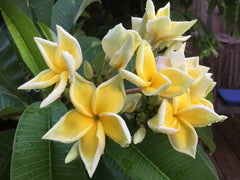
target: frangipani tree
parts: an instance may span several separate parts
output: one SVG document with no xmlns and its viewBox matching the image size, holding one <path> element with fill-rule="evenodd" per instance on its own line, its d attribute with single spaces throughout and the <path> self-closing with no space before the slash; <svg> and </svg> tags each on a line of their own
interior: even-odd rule
<svg viewBox="0 0 240 180">
<path fill-rule="evenodd" d="M 213 123 L 225 120 L 225 116 L 218 115 L 214 110 L 212 103 L 206 99 L 207 94 L 211 91 L 215 84 L 208 72 L 209 68 L 199 65 L 198 57 L 184 57 L 185 41 L 191 36 L 182 36 L 186 31 L 193 26 L 196 20 L 185 22 L 170 20 L 170 3 L 156 12 L 152 0 L 146 0 L 146 11 L 143 18 L 133 18 L 133 27 L 129 31 L 120 24 L 116 25 L 105 35 L 102 41 L 77 34 L 71 34 L 60 25 L 56 26 L 57 35 L 45 24 L 40 23 L 39 27 L 46 38 L 41 37 L 32 21 L 15 5 L 8 1 L 1 1 L 0 6 L 3 17 L 23 59 L 29 69 L 36 76 L 19 86 L 19 89 L 47 89 L 41 94 L 45 99 L 40 103 L 27 104 L 20 100 L 27 107 L 20 119 L 15 136 L 13 154 L 11 164 L 11 179 L 58 179 L 65 178 L 80 179 L 96 178 L 127 179 L 164 179 L 177 178 L 178 173 L 170 173 L 167 167 L 177 168 L 176 172 L 183 170 L 173 164 L 183 160 L 185 169 L 182 176 L 189 180 L 197 172 L 201 178 L 217 179 L 216 171 L 209 160 L 206 165 L 206 156 L 199 146 L 197 150 L 198 137 L 194 127 L 204 127 Z M 64 3 L 59 0 L 54 6 L 55 12 L 72 7 L 79 8 L 78 12 L 71 18 L 66 15 L 65 19 L 75 19 L 72 25 L 77 26 L 77 19 L 89 1 L 77 1 L 73 4 Z M 33 32 L 30 37 L 22 26 L 23 20 Z M 198 165 L 202 167 L 203 171 L 190 169 Z M 15 15 L 19 15 L 20 21 L 16 21 Z M 38 60 L 34 58 L 40 55 L 42 59 Z M 35 47 L 36 54 L 30 50 Z M 10 105 L 17 108 L 17 103 Z M 31 47 L 30 42 L 36 46 Z M 44 64 L 41 68 L 38 64 Z M 46 88 L 55 84 L 52 88 Z M 11 101 L 17 102 L 17 98 Z"/>
</svg>

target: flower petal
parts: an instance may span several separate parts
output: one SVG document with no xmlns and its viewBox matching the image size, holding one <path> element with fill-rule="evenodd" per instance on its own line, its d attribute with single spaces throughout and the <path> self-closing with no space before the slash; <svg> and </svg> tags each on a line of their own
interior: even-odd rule
<svg viewBox="0 0 240 180">
<path fill-rule="evenodd" d="M 190 75 L 194 80 L 193 84 L 194 82 L 194 84 L 201 80 L 202 77 L 205 76 L 208 71 L 209 71 L 209 67 L 198 65 L 200 66 L 198 66 L 195 68 L 189 68 L 188 71 L 188 75 Z"/>
<path fill-rule="evenodd" d="M 47 139 L 61 142 L 66 143 L 71 143 L 79 139 L 85 135 L 93 125 L 94 124 L 94 120 L 91 118 L 85 116 L 74 109 L 68 112 L 63 116 L 61 118 L 42 138 L 43 139 Z"/>
<path fill-rule="evenodd" d="M 191 57 L 185 58 L 185 62 L 187 63 L 188 68 L 196 68 L 199 64 L 199 57 L 198 56 L 196 57 Z"/>
<path fill-rule="evenodd" d="M 67 68 L 64 61 L 62 57 L 62 51 L 66 51 L 70 54 L 72 55 L 76 62 L 76 68 L 77 70 L 82 62 L 82 53 L 81 48 L 77 40 L 71 35 L 61 27 L 57 25 L 57 26 L 58 44 L 56 58 L 56 63 L 60 69 L 61 68 L 63 70 L 67 70 Z"/>
<path fill-rule="evenodd" d="M 91 178 L 96 169 L 97 166 L 101 156 L 104 152 L 105 144 L 105 136 L 103 127 L 100 121 L 96 121 L 94 124 L 94 126 L 89 130 L 87 134 L 82 137 L 79 142 L 79 149 L 81 158 L 83 161 L 88 173 L 90 177 Z"/>
<path fill-rule="evenodd" d="M 127 95 L 124 101 L 123 109 L 122 107 L 121 113 L 128 112 L 129 112 L 129 113 L 134 111 L 138 103 L 142 96 L 142 94 L 138 93 L 134 93 L 136 94 L 131 94 Z"/>
<path fill-rule="evenodd" d="M 40 72 L 36 77 L 17 88 L 20 89 L 40 89 L 48 87 L 57 82 L 60 80 L 60 76 L 51 70 L 49 69 L 48 69 Z"/>
<path fill-rule="evenodd" d="M 169 69 L 165 69 L 159 72 L 160 73 L 164 75 L 168 78 L 170 79 L 171 83 L 170 87 L 165 91 L 159 94 L 160 96 L 169 97 L 177 96 L 183 94 L 189 87 L 192 84 L 193 80 L 191 77 L 182 71 L 179 70 L 175 68 L 167 68 Z"/>
<path fill-rule="evenodd" d="M 140 27 L 142 22 L 142 18 L 136 17 L 131 17 L 132 27 L 133 30 L 138 31 Z"/>
<path fill-rule="evenodd" d="M 179 96 L 173 97 L 173 103 L 174 109 L 174 113 L 176 113 L 180 110 L 186 107 L 190 106 L 191 103 L 190 98 L 190 92 L 189 88 L 186 92 Z"/>
<path fill-rule="evenodd" d="M 119 75 L 117 75 L 107 81 L 103 83 L 98 86 L 92 99 L 92 109 L 94 113 L 94 114 L 98 114 L 98 115 L 103 112 L 109 112 L 118 113 L 122 109 L 124 101 L 125 95 L 126 97 L 124 88 L 123 81 L 122 77 Z"/>
<path fill-rule="evenodd" d="M 159 56 L 155 58 L 156 62 L 157 71 L 160 71 L 167 68 L 170 68 L 172 65 L 169 57 Z"/>
<path fill-rule="evenodd" d="M 34 39 L 42 55 L 43 56 L 45 61 L 50 69 L 51 69 L 55 72 L 59 73 L 61 72 L 58 68 L 55 63 L 55 59 L 57 48 L 57 43 L 52 42 L 38 37 L 34 37 Z"/>
<path fill-rule="evenodd" d="M 73 161 L 74 160 L 79 156 L 79 143 L 78 142 L 74 144 L 68 153 L 65 159 L 65 162 L 66 164 Z"/>
<path fill-rule="evenodd" d="M 124 147 L 128 146 L 131 142 L 131 136 L 126 124 L 124 120 L 118 115 L 114 113 L 102 113 L 100 116 L 100 120 L 103 125 L 104 130 L 106 135 L 108 136 L 114 141 Z"/>
<path fill-rule="evenodd" d="M 146 5 L 146 11 L 148 18 L 148 19 L 152 20 L 150 19 L 155 19 L 156 18 L 155 13 L 155 8 L 153 3 L 152 0 L 147 0 Z"/>
<path fill-rule="evenodd" d="M 89 117 L 93 117 L 93 113 L 91 108 L 91 104 L 92 98 L 94 94 L 96 88 L 94 84 L 93 83 L 86 80 L 82 77 L 79 74 L 75 73 L 75 78 L 76 76 L 75 82 L 71 84 L 70 89 L 70 95 L 71 101 L 76 109 L 81 113 Z"/>
<path fill-rule="evenodd" d="M 160 8 L 157 12 L 156 17 L 166 16 L 170 17 L 170 3 L 169 2 L 162 8 Z"/>
<path fill-rule="evenodd" d="M 166 56 L 170 58 L 171 66 L 171 67 L 176 68 L 180 69 L 178 68 L 182 66 L 185 64 L 186 64 L 185 61 L 185 57 L 184 52 L 183 50 L 179 50 L 177 51 L 173 51 L 171 52 Z M 187 71 L 183 71 L 186 72 L 187 74 Z"/>
<path fill-rule="evenodd" d="M 56 99 L 60 97 L 64 90 L 67 84 L 67 82 L 69 74 L 66 70 L 65 72 L 61 73 L 60 77 L 60 81 L 56 84 L 52 92 L 44 99 L 40 105 L 40 108 L 44 107 L 50 104 L 56 100 Z"/>
<path fill-rule="evenodd" d="M 171 103 L 167 100 L 163 100 L 158 111 L 158 114 L 147 122 L 148 125 L 153 131 L 168 134 L 173 134 L 179 131 L 179 125 L 176 118 L 173 115 L 173 108 Z"/>
<path fill-rule="evenodd" d="M 138 76 L 126 70 L 122 70 L 122 68 L 119 72 L 123 79 L 126 79 L 132 83 L 138 86 L 143 87 L 147 87 L 151 85 L 151 82 L 148 82 L 144 80 Z"/>
<path fill-rule="evenodd" d="M 177 133 L 170 135 L 168 135 L 169 139 L 170 142 L 174 149 L 185 154 L 189 155 L 194 158 L 195 158 L 196 150 L 198 139 L 197 133 L 196 132 L 192 126 L 187 122 L 181 121 L 179 121 L 180 127 L 179 131 Z"/>
<path fill-rule="evenodd" d="M 151 47 L 146 41 L 142 41 L 138 50 L 136 60 L 136 69 L 138 76 L 145 80 L 146 81 L 150 81 L 154 74 L 157 72 L 156 65 L 153 53 L 151 49 Z"/>
<path fill-rule="evenodd" d="M 148 96 L 156 95 L 165 91 L 170 87 L 171 83 L 171 81 L 164 75 L 160 73 L 156 73 L 151 80 L 151 85 L 148 87 L 143 87 L 142 90 L 143 93 Z"/>
<path fill-rule="evenodd" d="M 69 78 L 71 83 L 73 83 L 75 81 L 75 77 L 74 75 L 76 67 L 76 62 L 72 55 L 67 52 L 69 51 L 62 51 L 62 57 L 67 67 L 69 74 Z"/>
<path fill-rule="evenodd" d="M 225 120 L 219 115 L 213 111 L 213 110 L 206 106 L 200 105 L 193 105 L 179 111 L 176 115 L 178 118 L 183 120 L 189 123 L 194 127 L 203 127 L 211 124 L 217 122 Z"/>
</svg>

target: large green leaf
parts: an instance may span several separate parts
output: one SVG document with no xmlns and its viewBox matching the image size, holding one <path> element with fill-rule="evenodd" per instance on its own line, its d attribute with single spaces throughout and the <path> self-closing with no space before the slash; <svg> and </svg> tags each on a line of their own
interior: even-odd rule
<svg viewBox="0 0 240 180">
<path fill-rule="evenodd" d="M 204 151 L 198 146 L 196 157 L 195 159 L 184 154 L 180 153 L 176 151 L 172 148 L 166 135 L 160 134 L 154 134 L 150 131 L 148 131 L 147 135 L 143 142 L 137 145 L 131 145 L 127 148 L 121 148 L 115 143 L 108 141 L 104 156 L 103 155 L 106 164 L 112 172 L 113 175 L 118 179 L 160 179 L 166 177 L 162 174 L 165 174 L 167 178 L 172 179 L 179 179 L 190 180 L 194 179 L 198 180 L 203 179 L 209 180 L 218 179 L 215 168 L 214 167 Z"/>
<path fill-rule="evenodd" d="M 55 33 L 50 29 L 52 28 L 50 28 L 46 25 L 42 23 L 39 22 L 38 24 L 40 27 L 44 35 L 47 39 L 47 40 L 55 42 L 57 42 L 57 37 Z"/>
<path fill-rule="evenodd" d="M 0 117 L 5 115 L 19 113 L 23 111 L 27 104 L 20 99 L 5 88 L 2 86 L 0 86 Z"/>
<path fill-rule="evenodd" d="M 82 163 L 79 161 L 75 161 L 69 164 L 65 164 L 64 161 L 66 154 L 71 146 L 64 144 L 45 140 L 41 140 L 41 138 L 49 129 L 52 125 L 56 123 L 59 119 L 67 110 L 65 106 L 61 102 L 57 102 L 48 107 L 40 109 L 40 103 L 38 102 L 31 105 L 26 109 L 21 118 L 18 125 L 14 142 L 12 163 L 11 168 L 11 180 L 20 180 L 24 179 L 31 180 L 31 179 L 38 180 L 46 179 L 67 180 L 85 179 L 88 177 Z"/>
<path fill-rule="evenodd" d="M 63 28 L 69 32 L 70 31 L 72 27 L 74 22 L 76 22 L 79 17 L 86 7 L 93 2 L 97 1 L 100 2 L 99 0 L 59 0 L 54 4 L 52 14 L 52 29 L 54 29 L 55 31 L 56 27 L 54 26 L 59 25 L 63 27 Z"/>
<path fill-rule="evenodd" d="M 12 147 L 15 131 L 15 129 L 10 129 L 2 132 L 0 132 L 0 179 L 9 179 L 10 175 L 10 166 L 9 166 L 11 161 Z"/>
<path fill-rule="evenodd" d="M 23 10 L 25 14 L 27 14 L 29 18 L 36 22 L 38 21 L 50 26 L 51 24 L 51 17 L 53 2 L 53 0 L 12 0 L 15 4 Z"/>
<path fill-rule="evenodd" d="M 35 43 L 33 38 L 36 37 L 40 37 L 40 35 L 36 28 L 29 18 L 23 13 L 21 9 L 16 6 L 13 2 L 6 0 L 1 0 L 0 2 L 0 6 L 2 13 L 2 15 L 7 25 L 8 29 L 12 36 L 24 61 L 33 74 L 36 75 L 42 70 L 46 69 L 47 67 L 45 61 L 44 61 L 40 52 L 37 47 L 36 43 Z"/>
<path fill-rule="evenodd" d="M 18 87 L 25 82 L 25 78 L 24 73 L 15 53 L 13 48 L 12 48 L 10 43 L 7 37 L 2 31 L 0 28 L 0 86 L 3 86 L 14 94 L 18 96 L 24 101 L 26 101 L 28 94 L 22 91 L 17 90 Z"/>
</svg>

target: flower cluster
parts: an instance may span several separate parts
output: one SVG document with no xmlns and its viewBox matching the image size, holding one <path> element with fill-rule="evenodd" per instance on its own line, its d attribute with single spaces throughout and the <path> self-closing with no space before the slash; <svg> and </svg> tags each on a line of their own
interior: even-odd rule
<svg viewBox="0 0 240 180">
<path fill-rule="evenodd" d="M 225 115 L 221 116 L 214 112 L 212 103 L 206 99 L 207 94 L 214 88 L 215 84 L 208 72 L 209 68 L 199 65 L 199 57 L 192 57 L 186 58 L 184 54 L 185 42 L 190 36 L 182 36 L 197 20 L 178 22 L 170 20 L 170 3 L 156 12 L 152 0 L 147 0 L 146 12 L 142 18 L 132 18 L 132 30 L 127 30 L 120 24 L 111 29 L 102 40 L 102 46 L 106 55 L 100 76 L 102 80 L 100 82 L 93 78 L 94 74 L 90 64 L 86 60 L 84 66 L 84 72 L 86 79 L 77 72 L 82 62 L 82 54 L 80 46 L 75 38 L 59 26 L 57 26 L 57 43 L 38 38 L 34 38 L 49 68 L 39 73 L 36 77 L 22 85 L 18 89 L 36 89 L 45 88 L 55 84 L 53 90 L 42 102 L 40 107 L 44 107 L 50 104 L 60 97 L 64 90 L 69 87 L 69 96 L 74 108 L 65 114 L 42 138 L 67 143 L 76 142 L 66 157 L 65 162 L 67 163 L 75 159 L 80 155 L 91 178 L 105 149 L 105 134 L 124 148 L 131 143 L 131 136 L 127 126 L 120 114 L 127 113 L 138 113 L 137 110 L 142 108 L 142 113 L 150 115 L 142 117 L 138 124 L 139 128 L 134 135 L 134 143 L 140 143 L 144 138 L 147 126 L 155 132 L 167 134 L 171 144 L 176 150 L 189 155 L 195 157 L 198 138 L 194 127 L 202 127 L 226 119 Z M 146 98 L 154 99 L 154 108 L 150 109 L 139 106 L 139 101 L 143 103 Z M 134 90 L 125 90 L 124 79 L 137 86 Z M 135 71 L 126 70 L 129 61 L 135 58 Z M 118 71 L 117 75 L 112 76 L 114 71 Z"/>
</svg>

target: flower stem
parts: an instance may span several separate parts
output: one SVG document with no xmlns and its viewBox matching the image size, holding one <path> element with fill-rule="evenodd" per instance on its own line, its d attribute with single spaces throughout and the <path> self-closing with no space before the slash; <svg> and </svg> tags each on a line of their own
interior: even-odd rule
<svg viewBox="0 0 240 180">
<path fill-rule="evenodd" d="M 137 87 L 139 88 L 135 88 L 126 90 L 126 94 L 129 94 L 140 93 L 142 89 L 141 87 Z"/>
<path fill-rule="evenodd" d="M 106 75 L 107 71 L 108 64 L 109 62 L 109 58 L 107 57 L 105 57 L 104 63 L 102 67 L 102 72 L 101 73 L 104 77 Z"/>
<path fill-rule="evenodd" d="M 112 68 L 110 68 L 106 75 L 106 78 L 107 80 L 111 78 L 111 75 L 118 69 Z"/>
</svg>

